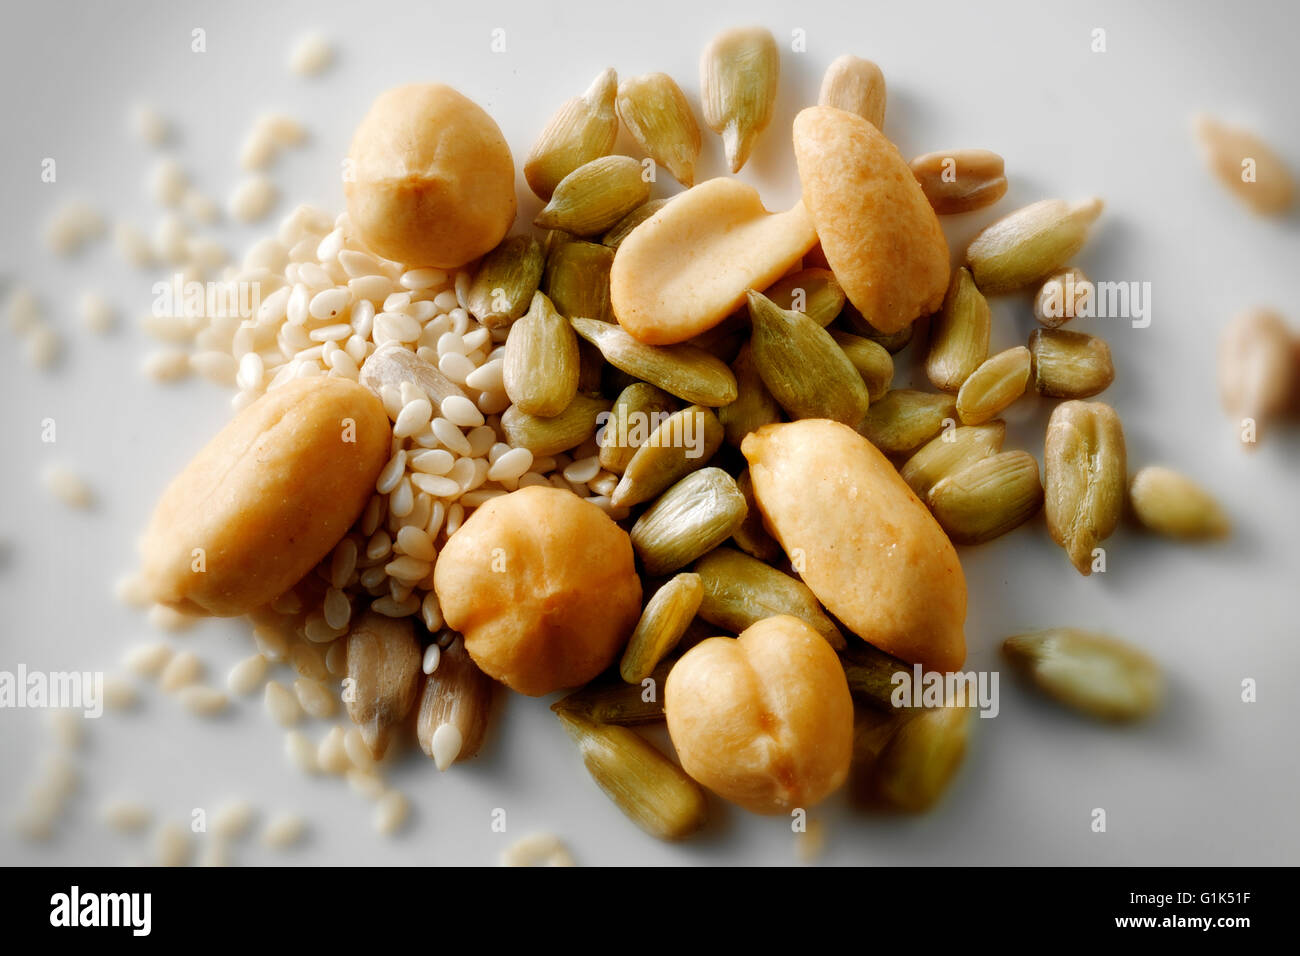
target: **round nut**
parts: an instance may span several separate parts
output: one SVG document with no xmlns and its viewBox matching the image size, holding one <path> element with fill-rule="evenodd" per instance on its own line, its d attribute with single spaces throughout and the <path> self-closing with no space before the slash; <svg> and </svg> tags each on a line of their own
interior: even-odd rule
<svg viewBox="0 0 1300 956">
<path fill-rule="evenodd" d="M 466 650 L 485 673 L 521 693 L 534 697 L 588 682 L 611 664 L 633 631 L 641 611 L 641 587 L 628 534 L 596 506 L 563 489 L 530 487 L 493 499 L 478 508 L 446 544 L 435 567 L 434 586 L 447 625 L 464 635 Z"/>
<path fill-rule="evenodd" d="M 513 157 L 497 124 L 482 108 L 449 86 L 437 84 L 415 84 L 390 89 L 377 98 L 353 137 L 345 186 L 349 216 L 366 246 L 380 255 L 412 267 L 456 268 L 488 252 L 500 242 L 514 221 L 516 206 Z"/>
<path fill-rule="evenodd" d="M 853 706 L 843 668 L 827 641 L 799 619 L 785 615 L 761 619 L 735 638 L 708 638 L 687 652 L 671 670 L 665 685 L 665 709 L 669 733 L 685 772 L 719 795 L 755 813 L 775 814 L 810 807 L 838 788 L 847 777 L 852 752 Z"/>
<path fill-rule="evenodd" d="M 275 599 L 292 587 L 331 551 L 363 511 L 390 451 L 391 431 L 382 403 L 369 389 L 344 378 L 321 377 L 295 380 L 273 390 L 244 409 L 201 450 L 162 495 L 141 542 L 142 576 L 154 601 L 185 612 L 229 616 L 242 615 Z"/>
</svg>

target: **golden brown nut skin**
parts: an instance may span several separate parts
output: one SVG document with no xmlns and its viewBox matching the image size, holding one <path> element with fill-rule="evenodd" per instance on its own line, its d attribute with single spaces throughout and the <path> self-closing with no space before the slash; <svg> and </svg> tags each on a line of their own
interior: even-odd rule
<svg viewBox="0 0 1300 956">
<path fill-rule="evenodd" d="M 349 215 L 363 242 L 373 252 L 412 267 L 456 268 L 484 254 L 500 243 L 514 221 L 516 206 L 513 159 L 500 128 L 482 108 L 449 86 L 438 84 L 415 84 L 392 88 L 379 96 L 353 136 L 345 185 Z"/>
<path fill-rule="evenodd" d="M 769 530 L 785 549 L 802 578 L 821 602 L 856 634 L 879 649 L 934 670 L 950 671 L 960 667 L 965 657 L 964 623 L 967 597 L 963 572 L 952 544 L 924 504 L 914 494 L 887 459 L 869 441 L 847 426 L 826 420 L 805 420 L 764 426 L 744 438 L 742 452 L 748 461 L 757 503 Z"/>
<path fill-rule="evenodd" d="M 375 480 L 388 458 L 392 431 L 381 402 L 369 389 L 344 378 L 323 377 L 295 380 L 271 391 L 239 413 L 206 445 L 164 491 L 141 541 L 142 575 L 154 601 L 190 613 L 236 616 L 269 602 L 293 586 L 329 553 L 359 516 L 373 492 Z"/>
<path fill-rule="evenodd" d="M 467 651 L 484 672 L 524 695 L 535 696 L 586 683 L 608 667 L 622 649 L 640 617 L 642 593 L 629 536 L 599 508 L 566 490 L 531 486 L 491 500 L 479 507 L 450 539 L 438 558 L 434 576 L 435 589 L 447 625 L 463 634 Z"/>
<path fill-rule="evenodd" d="M 672 668 L 665 685 L 665 708 L 669 732 L 684 769 L 696 780 L 724 798 L 756 813 L 777 814 L 812 806 L 839 787 L 847 777 L 852 751 L 853 705 L 842 665 L 826 640 L 797 618 L 784 615 L 764 619 L 750 626 L 736 638 L 709 637 L 686 653 Z"/>
<path fill-rule="evenodd" d="M 919 317 L 939 310 L 948 284 L 950 268 L 947 243 L 933 208 L 897 148 L 865 118 L 831 107 L 821 106 L 804 109 L 795 119 L 793 139 L 804 202 L 814 221 L 824 254 L 851 303 L 871 325 L 885 333 L 898 332 Z"/>
</svg>

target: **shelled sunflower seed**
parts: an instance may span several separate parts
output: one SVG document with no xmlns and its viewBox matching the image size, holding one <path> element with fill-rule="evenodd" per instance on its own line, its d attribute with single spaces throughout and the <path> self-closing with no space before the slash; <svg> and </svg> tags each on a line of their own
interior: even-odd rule
<svg viewBox="0 0 1300 956">
<path fill-rule="evenodd" d="M 712 410 L 696 404 L 672 414 L 659 425 L 645 442 L 636 449 L 611 497 L 611 503 L 618 508 L 627 507 L 649 501 L 688 474 L 704 466 L 723 443 L 724 428 Z"/>
<path fill-rule="evenodd" d="M 963 383 L 957 395 L 956 409 L 961 420 L 965 425 L 979 425 L 993 419 L 1024 394 L 1031 374 L 1032 358 L 1030 350 L 1021 346 L 1000 353 L 984 361 Z"/>
<path fill-rule="evenodd" d="M 1030 334 L 1029 347 L 1035 388 L 1041 394 L 1049 397 L 1078 399 L 1091 397 L 1105 390 L 1114 381 L 1114 369 L 1109 348 L 1103 339 L 1086 334 L 1058 329 L 1036 329 Z"/>
<path fill-rule="evenodd" d="M 650 677 L 662 659 L 676 646 L 699 609 L 704 591 L 699 574 L 681 573 L 666 582 L 646 604 L 640 619 L 624 651 L 619 668 L 620 675 L 625 682 L 639 686 L 642 680 Z"/>
<path fill-rule="evenodd" d="M 886 110 L 886 84 L 882 71 L 875 63 L 846 53 L 832 62 L 824 74 L 818 97 L 818 104 L 833 107 L 860 115 L 878 129 L 882 129 Z"/>
<path fill-rule="evenodd" d="M 616 251 L 626 237 L 638 226 L 666 205 L 671 199 L 663 198 L 649 201 L 636 208 L 629 213 L 601 237 L 601 243 L 607 247 Z"/>
<path fill-rule="evenodd" d="M 577 168 L 558 183 L 549 201 L 533 221 L 537 227 L 549 229 L 558 229 L 579 237 L 595 236 L 607 231 L 649 198 L 650 184 L 643 176 L 641 164 L 630 156 L 601 156 Z"/>
<path fill-rule="evenodd" d="M 676 659 L 666 659 L 659 662 L 649 675 L 631 685 L 620 678 L 600 678 L 573 692 L 553 704 L 551 709 L 558 713 L 562 711 L 574 713 L 596 723 L 626 726 L 639 726 L 663 722 L 665 718 L 663 703 L 663 686 Z M 689 629 L 679 641 L 684 643 L 690 635 Z"/>
<path fill-rule="evenodd" d="M 557 710 L 557 715 L 568 734 L 578 747 L 585 765 L 597 784 L 625 815 L 649 834 L 660 839 L 673 840 L 684 838 L 703 826 L 708 814 L 703 789 L 682 770 L 634 731 L 622 726 L 597 724 L 571 711 Z"/>
<path fill-rule="evenodd" d="M 877 342 L 839 330 L 830 329 L 831 337 L 858 371 L 867 387 L 869 399 L 873 403 L 884 397 L 890 389 L 894 375 L 894 362 L 889 352 Z"/>
<path fill-rule="evenodd" d="M 1099 216 L 1103 207 L 1101 200 L 1093 198 L 1073 203 L 1062 200 L 1043 200 L 1025 207 L 994 223 L 981 232 L 967 248 L 966 262 L 979 289 L 986 295 L 1013 291 L 1045 278 L 1065 265 L 1083 246 L 1090 226 Z"/>
<path fill-rule="evenodd" d="M 694 169 L 702 144 L 702 137 L 691 108 L 678 84 L 665 73 L 650 73 L 620 82 L 616 102 L 618 114 L 629 131 L 650 157 L 657 163 L 666 167 L 681 184 L 689 188 L 694 182 Z"/>
<path fill-rule="evenodd" d="M 870 396 L 863 378 L 829 333 L 806 315 L 781 309 L 763 295 L 751 290 L 748 295 L 753 332 L 751 341 L 753 361 L 764 384 L 775 400 L 794 418 L 828 418 L 853 427 L 858 427 L 870 404 Z"/>
<path fill-rule="evenodd" d="M 896 389 L 889 392 L 878 402 L 872 403 L 858 430 L 884 454 L 897 457 L 909 457 L 938 434 L 948 419 L 956 424 L 956 403 L 953 396 L 946 394 L 933 394 L 910 389 Z"/>
<path fill-rule="evenodd" d="M 745 553 L 723 546 L 713 550 L 696 562 L 694 569 L 702 584 L 703 596 L 698 612 L 701 619 L 738 634 L 759 620 L 783 614 L 799 618 L 824 637 L 836 650 L 845 647 L 845 638 L 824 611 L 812 591 L 800 581 Z"/>
<path fill-rule="evenodd" d="M 569 322 L 558 313 L 545 293 L 535 292 L 529 312 L 511 324 L 505 346 L 503 372 L 505 390 L 515 408 L 526 414 L 551 419 L 565 410 L 576 395 L 579 383 L 579 363 L 578 340 Z"/>
<path fill-rule="evenodd" d="M 434 760 L 439 770 L 444 770 L 454 762 L 467 760 L 477 755 L 486 732 L 491 707 L 494 684 L 476 665 L 465 648 L 463 638 L 455 634 L 440 650 L 436 667 L 425 677 L 418 709 L 416 730 L 419 743 L 425 754 Z"/>
<path fill-rule="evenodd" d="M 961 426 L 945 430 L 910 457 L 900 470 L 900 476 L 923 501 L 933 486 L 949 475 L 954 474 L 967 466 L 1001 451 L 1006 431 L 1006 424 L 999 420 L 979 425 Z"/>
<path fill-rule="evenodd" d="M 1114 531 L 1122 514 L 1127 473 L 1124 436 L 1119 418 L 1110 406 L 1099 402 L 1066 401 L 1054 410 L 1048 424 L 1044 453 L 1044 509 L 1049 531 L 1053 539 L 1064 548 L 1076 569 L 1086 576 L 1091 574 L 1099 545 Z"/>
<path fill-rule="evenodd" d="M 352 628 L 347 638 L 347 676 L 350 683 L 350 699 L 346 699 L 348 713 L 372 756 L 378 760 L 387 751 L 392 732 L 406 717 L 415 703 L 421 671 L 422 652 L 415 638 L 410 618 L 392 618 L 368 611 Z"/>
<path fill-rule="evenodd" d="M 731 536 L 743 521 L 747 512 L 746 502 L 730 475 L 717 467 L 709 467 L 692 473 L 669 488 L 634 524 L 630 534 L 633 546 L 648 575 L 660 575 L 675 571 L 710 551 Z"/>
<path fill-rule="evenodd" d="M 805 268 L 781 279 L 764 291 L 764 295 L 781 309 L 803 313 L 822 328 L 828 326 L 843 310 L 846 298 L 842 288 L 829 268 Z"/>
<path fill-rule="evenodd" d="M 465 306 L 486 327 L 493 329 L 507 326 L 526 312 L 541 281 L 545 262 L 541 243 L 533 236 L 519 236 L 506 239 L 483 258 L 469 287 Z"/>
<path fill-rule="evenodd" d="M 540 199 L 549 200 L 560 181 L 575 169 L 596 158 L 607 155 L 613 148 L 617 137 L 618 121 L 615 105 L 618 83 L 616 71 L 607 69 L 598 75 L 583 95 L 565 102 L 550 119 L 531 149 L 524 165 L 524 176 L 530 188 Z"/>
<path fill-rule="evenodd" d="M 734 174 L 742 168 L 748 159 L 758 136 L 770 122 L 777 91 L 780 66 L 779 52 L 774 38 L 768 30 L 756 27 L 727 30 L 715 37 L 704 51 L 701 61 L 701 95 L 705 120 L 710 129 L 721 135 L 730 171 Z"/>
<path fill-rule="evenodd" d="M 610 364 L 685 401 L 715 408 L 735 401 L 737 395 L 736 378 L 722 361 L 692 345 L 652 346 L 639 342 L 618 326 L 585 318 L 575 317 L 570 320 L 576 332 L 597 347 Z"/>
<path fill-rule="evenodd" d="M 677 402 L 665 392 L 645 382 L 633 382 L 620 392 L 613 403 L 608 420 L 601 431 L 599 445 L 599 461 L 602 468 L 619 475 L 623 473 L 639 448 L 650 436 L 662 421 L 677 409 Z"/>
<path fill-rule="evenodd" d="M 913 159 L 909 165 L 932 207 L 938 215 L 951 215 L 973 211 L 993 204 L 1004 196 L 1008 186 L 1004 171 L 1004 161 L 998 154 L 982 149 L 956 149 L 928 153 Z"/>
<path fill-rule="evenodd" d="M 527 449 L 536 457 L 551 456 L 577 447 L 597 433 L 599 415 L 609 412 L 612 402 L 578 393 L 560 414 L 550 418 L 529 415 L 512 406 L 502 414 L 501 425 L 510 445 Z"/>
<path fill-rule="evenodd" d="M 1163 679 L 1158 665 L 1147 655 L 1114 638 L 1071 628 L 1057 628 L 1008 638 L 1002 645 L 1003 653 L 1013 666 L 1038 688 L 1054 700 L 1094 718 L 1110 721 L 1133 721 L 1149 716 L 1160 706 L 1163 694 Z"/>
<path fill-rule="evenodd" d="M 1146 466 L 1133 475 L 1129 488 L 1129 500 L 1138 519 L 1148 529 L 1170 537 L 1193 540 L 1224 537 L 1230 530 L 1230 522 L 1222 508 L 1211 494 L 1188 478 L 1170 469 L 1158 466 Z"/>
<path fill-rule="evenodd" d="M 926 375 L 938 390 L 956 393 L 965 381 L 987 359 L 991 320 L 991 314 L 987 302 L 976 286 L 969 270 L 961 268 L 954 272 L 941 309 L 932 320 L 929 352 L 926 361 Z"/>
<path fill-rule="evenodd" d="M 954 542 L 961 544 L 979 544 L 1005 534 L 1033 516 L 1042 507 L 1043 493 L 1036 459 L 1024 451 L 1011 451 L 990 456 L 938 481 L 929 492 L 927 500 L 936 519 Z"/>
<path fill-rule="evenodd" d="M 543 289 L 558 311 L 566 317 L 580 317 L 613 323 L 614 317 L 610 300 L 610 272 L 615 252 L 606 246 L 577 239 L 556 245 L 547 258 Z"/>
<path fill-rule="evenodd" d="M 737 384 L 737 398 L 718 409 L 718 417 L 724 427 L 726 439 L 731 445 L 738 447 L 745 436 L 761 427 L 781 420 L 781 408 L 764 383 L 754 361 L 752 344 L 745 342 L 730 367 Z"/>
<path fill-rule="evenodd" d="M 742 551 L 764 562 L 776 561 L 782 555 L 780 545 L 766 530 L 754 493 L 752 479 L 747 467 L 736 477 L 736 484 L 745 499 L 748 510 L 745 518 L 733 533 L 732 539 Z"/>
</svg>

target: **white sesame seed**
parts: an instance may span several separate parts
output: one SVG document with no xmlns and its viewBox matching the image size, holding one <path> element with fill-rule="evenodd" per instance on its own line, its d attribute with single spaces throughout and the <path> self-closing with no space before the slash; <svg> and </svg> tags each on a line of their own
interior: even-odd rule
<svg viewBox="0 0 1300 956">
<path fill-rule="evenodd" d="M 193 851 L 190 834 L 186 828 L 175 822 L 166 822 L 156 830 L 154 840 L 154 848 L 158 865 L 165 867 L 179 867 L 187 865 L 191 859 Z"/>
<path fill-rule="evenodd" d="M 440 407 L 441 415 L 455 425 L 462 428 L 483 426 L 485 420 L 483 416 L 469 399 L 459 395 L 452 395 L 443 400 Z"/>
<path fill-rule="evenodd" d="M 306 825 L 302 818 L 292 813 L 282 813 L 271 819 L 263 831 L 261 837 L 261 842 L 269 848 L 284 849 L 300 841 L 305 833 Z"/>
<path fill-rule="evenodd" d="M 116 798 L 105 803 L 100 810 L 100 817 L 110 828 L 122 832 L 137 832 L 146 828 L 152 819 L 152 813 L 147 806 L 132 800 Z"/>
<path fill-rule="evenodd" d="M 183 651 L 170 659 L 162 669 L 159 679 L 159 686 L 164 692 L 173 693 L 196 682 L 203 674 L 203 664 L 193 651 Z"/>
<path fill-rule="evenodd" d="M 453 763 L 459 755 L 463 745 L 463 740 L 461 732 L 453 723 L 443 723 L 435 730 L 431 740 L 430 747 L 437 769 L 442 772 Z"/>
<path fill-rule="evenodd" d="M 398 831 L 406 820 L 409 814 L 409 802 L 401 791 L 391 790 L 379 798 L 374 809 L 373 822 L 377 831 L 385 835 L 390 835 Z"/>
<path fill-rule="evenodd" d="M 501 454 L 488 470 L 488 480 L 498 481 L 521 478 L 534 464 L 533 454 L 528 449 L 520 447 L 511 449 Z"/>
<path fill-rule="evenodd" d="M 437 668 L 440 661 L 441 650 L 436 643 L 428 646 L 425 650 L 422 663 L 422 670 L 427 675 L 433 674 Z"/>
<path fill-rule="evenodd" d="M 228 704 L 228 697 L 217 689 L 195 684 L 181 688 L 178 692 L 178 697 L 185 708 L 194 714 L 202 716 L 212 716 L 225 710 Z"/>
<path fill-rule="evenodd" d="M 438 367 L 440 371 L 455 383 L 461 385 L 465 384 L 467 377 L 475 370 L 476 365 L 465 355 L 452 352 L 442 355 L 438 360 Z"/>
<path fill-rule="evenodd" d="M 141 677 L 155 677 L 164 669 L 174 653 L 169 645 L 160 642 L 146 645 L 134 645 L 123 655 L 123 663 L 129 671 Z"/>
<path fill-rule="evenodd" d="M 320 74 L 330 66 L 334 57 L 334 49 L 321 34 L 311 33 L 297 40 L 291 50 L 288 63 L 290 72 L 301 77 L 308 77 Z"/>
<path fill-rule="evenodd" d="M 239 696 L 246 696 L 257 690 L 265 679 L 269 666 L 269 661 L 265 655 L 258 653 L 243 659 L 232 667 L 227 678 L 227 688 L 230 693 Z"/>
<path fill-rule="evenodd" d="M 319 681 L 299 677 L 294 684 L 294 690 L 300 705 L 305 712 L 315 718 L 324 719 L 333 715 L 336 709 L 334 696 L 326 686 Z"/>
<path fill-rule="evenodd" d="M 285 737 L 285 750 L 287 758 L 294 767 L 304 773 L 313 773 L 317 772 L 316 755 L 316 748 L 305 734 L 298 730 L 290 730 Z"/>
<path fill-rule="evenodd" d="M 293 725 L 300 719 L 302 712 L 296 696 L 278 681 L 272 680 L 266 684 L 264 694 L 264 704 L 271 717 L 279 724 L 287 727 Z"/>
<path fill-rule="evenodd" d="M 446 418 L 438 417 L 432 421 L 431 426 L 433 433 L 441 444 L 454 453 L 462 456 L 471 454 L 472 449 L 468 440 L 460 429 Z"/>
<path fill-rule="evenodd" d="M 43 481 L 48 491 L 62 503 L 68 507 L 82 509 L 88 508 L 94 500 L 88 485 L 77 475 L 65 466 L 57 464 L 52 464 L 46 468 L 43 474 Z"/>
</svg>

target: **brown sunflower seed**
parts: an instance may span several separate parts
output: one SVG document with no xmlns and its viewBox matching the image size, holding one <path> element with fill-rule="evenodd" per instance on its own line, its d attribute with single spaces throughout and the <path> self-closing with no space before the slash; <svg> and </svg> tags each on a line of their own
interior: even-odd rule
<svg viewBox="0 0 1300 956">
<path fill-rule="evenodd" d="M 558 313 L 545 294 L 536 292 L 528 313 L 516 321 L 510 328 L 504 351 L 503 372 L 505 390 L 514 406 L 524 413 L 545 418 L 555 417 L 565 410 L 577 392 L 579 375 L 578 339 L 568 321 Z"/>
<path fill-rule="evenodd" d="M 926 362 L 927 377 L 935 387 L 943 391 L 956 393 L 965 381 L 987 358 L 991 319 L 989 305 L 976 286 L 969 270 L 960 267 L 954 272 L 941 309 L 932 319 L 929 351 Z"/>
<path fill-rule="evenodd" d="M 821 327 L 827 327 L 842 311 L 846 300 L 843 290 L 829 269 L 817 268 L 808 268 L 786 276 L 764 291 L 764 295 L 780 308 L 791 311 L 804 313 Z"/>
<path fill-rule="evenodd" d="M 529 153 L 524 166 L 524 174 L 530 188 L 540 199 L 549 200 L 559 182 L 571 172 L 586 163 L 611 152 L 617 139 L 618 119 L 615 110 L 617 75 L 613 69 L 607 69 L 596 78 L 585 93 L 564 103 L 548 122 Z"/>
<path fill-rule="evenodd" d="M 1044 455 L 1045 514 L 1049 531 L 1054 541 L 1063 547 L 1076 569 L 1086 576 L 1091 574 L 1097 556 L 1094 552 L 1116 527 L 1122 514 L 1126 480 L 1126 457 L 1124 437 L 1119 418 L 1110 406 L 1099 402 L 1065 401 L 1054 410 L 1048 424 Z"/>
<path fill-rule="evenodd" d="M 902 458 L 909 457 L 937 435 L 949 419 L 956 426 L 956 404 L 953 396 L 946 394 L 936 394 L 907 389 L 896 389 L 889 392 L 877 402 L 873 402 L 861 424 L 857 430 L 887 456 Z"/>
<path fill-rule="evenodd" d="M 621 82 L 617 98 L 617 111 L 627 129 L 652 159 L 664 167 L 687 189 L 694 184 L 694 169 L 702 144 L 701 134 L 693 112 L 678 84 L 665 73 L 649 73 Z"/>
<path fill-rule="evenodd" d="M 649 678 L 660 662 L 676 645 L 697 613 L 704 592 L 700 577 L 692 573 L 681 573 L 666 582 L 647 603 L 624 652 L 620 665 L 620 675 L 625 682 L 639 686 L 642 680 Z"/>
<path fill-rule="evenodd" d="M 1070 628 L 1057 628 L 1008 638 L 1002 645 L 1003 652 L 1012 665 L 1042 691 L 1060 703 L 1095 718 L 1112 721 L 1131 721 L 1146 717 L 1159 708 L 1163 694 L 1163 679 L 1158 665 L 1147 655 L 1112 637 Z"/>
<path fill-rule="evenodd" d="M 882 71 L 875 63 L 846 53 L 831 62 L 824 75 L 819 94 L 818 105 L 833 107 L 860 115 L 878 129 L 882 129 L 886 110 L 886 84 Z"/>
<path fill-rule="evenodd" d="M 1030 336 L 1029 345 L 1035 388 L 1040 394 L 1051 397 L 1077 399 L 1090 397 L 1103 391 L 1114 381 L 1114 369 L 1108 345 L 1100 338 L 1080 333 L 1057 329 L 1035 329 Z"/>
<path fill-rule="evenodd" d="M 621 475 L 639 447 L 645 442 L 664 419 L 676 409 L 676 403 L 667 393 L 647 383 L 635 381 L 621 391 L 614 403 L 608 420 L 601 429 L 599 459 L 602 468 Z"/>
<path fill-rule="evenodd" d="M 730 171 L 734 174 L 744 166 L 758 136 L 770 122 L 777 91 L 780 63 L 779 53 L 774 37 L 763 27 L 731 29 L 716 36 L 705 49 L 701 61 L 701 94 L 705 121 L 709 128 L 722 136 Z"/>
<path fill-rule="evenodd" d="M 566 731 L 578 746 L 585 765 L 597 784 L 630 819 L 649 834 L 663 840 L 678 840 L 698 830 L 706 821 L 707 805 L 703 789 L 675 764 L 634 731 L 625 727 L 597 724 L 569 711 L 561 710 L 556 712 Z"/>
<path fill-rule="evenodd" d="M 733 534 L 743 521 L 747 512 L 746 502 L 730 475 L 715 466 L 691 473 L 668 489 L 635 523 L 630 533 L 632 544 L 648 575 L 656 576 L 675 571 L 716 547 Z"/>
<path fill-rule="evenodd" d="M 715 407 L 731 403 L 737 396 L 736 380 L 725 364 L 710 354 L 691 345 L 649 346 L 636 340 L 619 326 L 591 319 L 574 317 L 570 320 L 578 335 L 595 345 L 610 364 L 675 396 L 691 403 Z"/>
<path fill-rule="evenodd" d="M 410 618 L 391 618 L 368 611 L 352 628 L 347 638 L 347 679 L 344 696 L 349 716 L 357 727 L 367 748 L 375 759 L 382 757 L 388 747 L 392 731 L 404 720 L 416 701 L 421 673 L 422 654 Z"/>
<path fill-rule="evenodd" d="M 545 262 L 541 243 L 532 236 L 516 236 L 505 240 L 483 258 L 469 287 L 466 304 L 467 310 L 484 325 L 493 329 L 509 325 L 526 312 L 540 283 Z"/>
<path fill-rule="evenodd" d="M 593 236 L 607 231 L 649 198 L 650 184 L 644 177 L 641 163 L 629 156 L 601 156 L 577 168 L 557 184 L 550 200 L 533 221 L 540 228 L 561 230 L 580 237 Z"/>
<path fill-rule="evenodd" d="M 703 620 L 738 634 L 761 619 L 784 614 L 799 618 L 820 634 L 837 650 L 845 646 L 845 638 L 826 614 L 811 590 L 800 581 L 742 552 L 724 546 L 714 549 L 696 562 L 694 569 L 702 584 L 704 596 L 697 613 Z"/>
<path fill-rule="evenodd" d="M 1060 200 L 1044 200 L 1022 208 L 987 227 L 970 244 L 966 253 L 966 262 L 979 289 L 986 295 L 1013 291 L 1043 279 L 1062 267 L 1082 248 L 1091 225 L 1101 213 L 1103 206 L 1101 199 L 1093 198 L 1073 203 Z"/>
<path fill-rule="evenodd" d="M 425 679 L 417 717 L 417 738 L 423 752 L 436 761 L 439 770 L 443 770 L 452 763 L 467 760 L 477 755 L 486 732 L 491 707 L 494 682 L 479 669 L 465 649 L 463 639 L 458 635 L 440 650 L 436 668 Z"/>
<path fill-rule="evenodd" d="M 753 360 L 767 389 L 781 406 L 794 418 L 827 418 L 856 428 L 868 410 L 870 395 L 861 375 L 828 332 L 805 315 L 781 309 L 760 293 L 750 290 L 748 296 L 753 332 L 752 340 Z"/>
<path fill-rule="evenodd" d="M 1243 129 L 1228 127 L 1205 115 L 1196 117 L 1195 129 L 1212 172 L 1224 186 L 1259 215 L 1283 215 L 1292 207 L 1296 186 L 1291 173 L 1280 156 L 1254 134 Z"/>
<path fill-rule="evenodd" d="M 724 430 L 713 410 L 699 405 L 693 405 L 668 416 L 653 432 L 647 440 L 636 449 L 611 497 L 611 504 L 617 508 L 629 507 L 650 500 L 691 472 L 704 467 L 723 442 Z"/>
<path fill-rule="evenodd" d="M 1031 354 L 1028 348 L 1021 346 L 1000 353 L 983 362 L 965 381 L 958 393 L 956 406 L 958 414 L 964 424 L 977 425 L 991 420 L 1025 394 L 1031 371 Z"/>
<path fill-rule="evenodd" d="M 502 414 L 501 424 L 510 445 L 527 448 L 537 457 L 549 456 L 574 448 L 593 436 L 600 422 L 601 413 L 608 413 L 613 404 L 607 400 L 592 397 L 578 393 L 560 415 L 548 418 L 529 415 L 513 405 Z"/>
<path fill-rule="evenodd" d="M 959 214 L 983 208 L 997 202 L 1007 192 L 1007 182 L 1004 172 L 1004 161 L 1000 155 L 984 149 L 955 149 L 928 153 L 911 160 L 910 167 L 935 212 L 940 215 Z"/>
<path fill-rule="evenodd" d="M 1044 500 L 1036 458 L 1024 451 L 1010 451 L 985 458 L 939 481 L 930 491 L 927 501 L 937 521 L 953 541 L 959 544 L 980 544 L 1007 533 L 1037 513 Z"/>
<path fill-rule="evenodd" d="M 1000 451 L 1005 438 L 1006 424 L 998 419 L 986 424 L 947 428 L 908 459 L 899 474 L 923 501 L 932 487 L 942 479 Z"/>
<path fill-rule="evenodd" d="M 1230 530 L 1230 523 L 1223 509 L 1211 494 L 1188 478 L 1170 469 L 1158 466 L 1148 466 L 1139 470 L 1130 481 L 1129 498 L 1136 516 L 1143 525 L 1158 533 L 1181 539 L 1206 539 L 1226 536 Z"/>
</svg>

